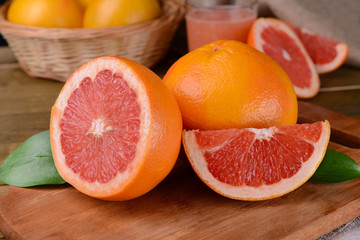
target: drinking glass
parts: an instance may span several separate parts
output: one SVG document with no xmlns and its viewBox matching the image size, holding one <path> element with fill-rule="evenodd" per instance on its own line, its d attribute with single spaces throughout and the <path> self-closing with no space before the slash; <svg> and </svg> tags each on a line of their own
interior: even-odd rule
<svg viewBox="0 0 360 240">
<path fill-rule="evenodd" d="M 186 23 L 188 46 L 189 52 L 201 46 L 216 40 L 235 40 L 243 42 L 247 42 L 247 37 L 251 26 L 257 17 L 257 0 L 188 0 L 186 2 L 189 9 L 186 15 Z"/>
</svg>

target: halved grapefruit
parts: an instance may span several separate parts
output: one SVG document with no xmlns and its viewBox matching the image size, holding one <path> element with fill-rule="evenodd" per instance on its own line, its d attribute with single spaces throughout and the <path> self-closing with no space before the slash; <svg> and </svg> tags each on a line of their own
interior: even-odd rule
<svg viewBox="0 0 360 240">
<path fill-rule="evenodd" d="M 281 196 L 294 190 L 306 182 L 314 173 L 324 157 L 330 136 L 330 126 L 327 120 L 323 122 L 318 122 L 311 124 L 300 124 L 291 126 L 275 127 L 260 129 L 251 128 L 198 131 L 200 130 L 183 131 L 183 145 L 188 158 L 193 168 L 202 181 L 216 192 L 222 195 L 233 199 L 255 201 L 269 199 Z"/>
<path fill-rule="evenodd" d="M 302 42 L 310 56 L 315 65 L 317 72 L 320 74 L 328 73 L 337 69 L 344 63 L 347 58 L 349 51 L 349 46 L 345 43 L 336 41 L 336 40 L 326 36 L 319 34 L 315 34 L 310 31 L 306 29 L 297 27 L 289 23 L 288 24 L 295 32 Z"/>
<path fill-rule="evenodd" d="M 289 75 L 295 90 L 297 97 L 302 98 L 309 98 L 313 97 L 318 93 L 320 86 L 320 80 L 313 62 L 302 43 L 293 30 L 285 23 L 279 20 L 271 18 L 258 18 L 253 24 L 250 31 L 248 39 L 248 44 L 253 47 L 263 52 L 275 60 L 285 71 Z"/>
<path fill-rule="evenodd" d="M 85 194 L 98 198 L 108 200 L 126 200 L 134 198 L 146 193 L 156 186 L 170 172 L 174 165 L 180 149 L 182 125 L 181 114 L 175 99 L 159 77 L 147 68 L 133 61 L 116 57 L 102 57 L 93 60 L 79 68 L 67 81 L 52 108 L 50 128 L 51 145 L 56 168 L 63 179 Z"/>
</svg>

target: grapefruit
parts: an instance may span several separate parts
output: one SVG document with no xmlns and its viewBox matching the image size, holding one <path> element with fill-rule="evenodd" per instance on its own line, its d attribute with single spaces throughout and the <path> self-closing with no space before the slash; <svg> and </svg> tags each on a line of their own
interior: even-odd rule
<svg viewBox="0 0 360 240">
<path fill-rule="evenodd" d="M 142 195 L 154 188 L 170 172 L 174 165 L 180 150 L 182 125 L 180 110 L 174 98 L 158 76 L 147 68 L 133 61 L 117 57 L 102 57 L 93 60 L 79 68 L 67 81 L 59 95 L 52 109 L 51 116 L 50 131 L 51 145 L 56 168 L 63 179 L 85 194 L 96 198 L 108 200 L 128 200 Z"/>
<path fill-rule="evenodd" d="M 93 0 L 88 6 L 85 12 L 84 19 L 84 28 L 101 28 L 110 27 L 121 26 L 139 23 L 147 21 L 154 19 L 158 17 L 162 14 L 162 10 L 158 1 L 159 0 Z"/>
<path fill-rule="evenodd" d="M 303 28 L 299 28 L 293 25 L 288 23 L 288 24 L 295 32 L 302 42 L 310 56 L 315 65 L 317 72 L 320 74 L 328 73 L 337 69 L 344 63 L 347 58 L 349 52 L 349 48 L 347 44 L 342 42 L 339 42 L 329 37 L 319 34 L 315 34 L 308 30 Z"/>
<path fill-rule="evenodd" d="M 323 158 L 329 141 L 330 129 L 328 121 L 309 124 L 300 124 L 292 126 L 278 127 L 272 127 L 264 129 L 245 128 L 241 129 L 210 130 L 206 131 L 192 130 L 183 132 L 183 143 L 186 154 L 193 168 L 202 181 L 216 192 L 224 196 L 234 199 L 254 201 L 269 199 L 281 196 L 294 190 L 303 184 L 313 175 Z"/>
<path fill-rule="evenodd" d="M 255 21 L 250 30 L 248 40 L 248 44 L 266 54 L 276 61 L 285 71 L 289 76 L 295 89 L 296 95 L 300 98 L 309 98 L 313 97 L 318 93 L 320 86 L 320 81 L 315 66 L 301 41 L 293 30 L 285 23 L 279 20 L 271 18 L 260 18 Z"/>
<path fill-rule="evenodd" d="M 79 1 L 82 5 L 84 8 L 85 8 L 90 5 L 91 2 L 95 0 L 79 0 Z"/>
<path fill-rule="evenodd" d="M 297 99 L 289 77 L 277 63 L 261 52 L 243 43 L 236 41 L 219 40 L 203 46 L 187 54 L 175 62 L 164 76 L 163 80 L 175 97 L 179 105 L 183 117 L 184 129 L 199 129 L 203 130 L 216 129 L 254 127 L 258 128 L 265 127 L 296 124 L 297 118 Z"/>
<path fill-rule="evenodd" d="M 83 18 L 84 10 L 81 4 L 76 0 L 15 0 L 11 2 L 8 10 L 7 17 L 8 21 L 18 24 L 31 26 L 53 28 L 78 28 L 82 27 Z"/>
</svg>

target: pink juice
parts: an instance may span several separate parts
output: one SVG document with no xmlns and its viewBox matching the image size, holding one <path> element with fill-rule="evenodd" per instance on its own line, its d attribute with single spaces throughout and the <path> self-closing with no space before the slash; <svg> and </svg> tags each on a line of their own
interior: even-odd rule
<svg viewBox="0 0 360 240">
<path fill-rule="evenodd" d="M 246 42 L 249 31 L 252 24 L 255 20 L 258 14 L 252 9 L 229 7 L 223 7 L 221 8 L 204 8 L 192 9 L 186 16 L 186 25 L 189 51 L 191 51 L 206 44 L 216 40 L 234 40 Z"/>
</svg>

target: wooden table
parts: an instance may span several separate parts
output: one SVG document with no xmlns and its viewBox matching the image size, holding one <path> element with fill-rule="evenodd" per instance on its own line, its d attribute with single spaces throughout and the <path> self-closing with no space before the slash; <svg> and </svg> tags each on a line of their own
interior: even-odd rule
<svg viewBox="0 0 360 240">
<path fill-rule="evenodd" d="M 64 83 L 46 79 L 32 78 L 25 74 L 14 60 L 12 55 L 8 48 L 0 48 L 0 163 L 25 140 L 34 134 L 49 128 L 50 112 L 51 107 Z M 350 116 L 360 119 L 360 69 L 344 66 L 339 69 L 331 73 L 325 75 L 321 75 L 321 89 L 319 94 L 315 97 L 307 101 Z M 186 53 L 186 47 L 184 31 L 178 31 L 171 48 L 167 56 L 153 70 L 162 77 L 171 64 Z M 0 195 L 8 186 L 0 182 Z M 0 234 L 0 239 L 4 238 Z"/>
</svg>

